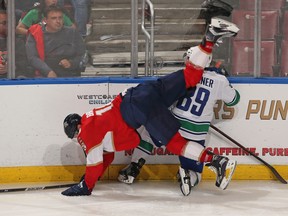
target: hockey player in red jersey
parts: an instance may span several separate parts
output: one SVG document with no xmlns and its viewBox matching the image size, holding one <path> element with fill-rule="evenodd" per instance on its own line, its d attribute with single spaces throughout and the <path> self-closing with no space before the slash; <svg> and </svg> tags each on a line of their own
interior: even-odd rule
<svg viewBox="0 0 288 216">
<path fill-rule="evenodd" d="M 79 143 L 87 154 L 85 178 L 77 185 L 73 186 L 62 192 L 63 195 L 72 196 L 90 195 L 97 181 L 112 162 L 114 157 L 114 152 L 131 149 L 137 147 L 141 141 L 136 129 L 143 125 L 154 139 L 163 144 L 171 153 L 203 162 L 210 162 L 217 171 L 217 182 L 224 188 L 228 185 L 229 181 L 224 178 L 226 168 L 232 166 L 235 168 L 236 162 L 224 157 L 216 155 L 199 145 L 188 141 L 182 137 L 178 131 L 180 127 L 180 123 L 168 109 L 174 102 L 185 95 L 187 89 L 195 86 L 201 80 L 204 67 L 210 62 L 212 50 L 215 43 L 224 37 L 231 37 L 236 35 L 239 30 L 235 25 L 226 21 L 219 19 L 214 19 L 209 26 L 201 44 L 192 53 L 184 70 L 180 70 L 160 78 L 155 81 L 144 82 L 121 93 L 109 104 L 100 108 L 96 108 L 84 114 L 82 117 L 77 114 L 70 114 L 64 120 L 64 130 L 67 136 L 71 139 L 77 137 Z"/>
</svg>

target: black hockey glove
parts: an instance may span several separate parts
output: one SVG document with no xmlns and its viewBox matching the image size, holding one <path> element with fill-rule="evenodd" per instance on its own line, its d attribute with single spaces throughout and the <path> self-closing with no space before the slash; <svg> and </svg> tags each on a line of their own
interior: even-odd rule
<svg viewBox="0 0 288 216">
<path fill-rule="evenodd" d="M 83 179 L 80 183 L 69 188 L 62 192 L 61 194 L 67 196 L 86 196 L 91 195 L 91 190 L 89 190 L 84 180 Z"/>
<path fill-rule="evenodd" d="M 230 16 L 233 9 L 233 7 L 229 4 L 220 0 L 205 0 L 201 5 L 202 9 L 200 12 L 200 18 L 205 19 L 206 19 L 206 22 L 209 23 L 211 22 L 211 18 L 219 16 L 224 16 L 228 17 Z"/>
</svg>

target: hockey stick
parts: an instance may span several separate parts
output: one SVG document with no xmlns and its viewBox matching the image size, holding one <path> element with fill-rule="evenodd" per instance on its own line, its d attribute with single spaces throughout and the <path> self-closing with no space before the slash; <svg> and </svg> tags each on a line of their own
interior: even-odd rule
<svg viewBox="0 0 288 216">
<path fill-rule="evenodd" d="M 0 189 L 0 193 L 8 192 L 12 192 L 29 191 L 39 190 L 52 189 L 61 188 L 74 186 L 74 185 L 78 183 L 72 183 L 74 184 L 70 183 L 72 184 L 55 185 L 49 186 L 42 186 L 30 187 L 16 188 L 4 189 Z"/>
<path fill-rule="evenodd" d="M 265 161 L 259 157 L 254 153 L 250 151 L 242 145 L 232 138 L 219 129 L 213 125 L 211 123 L 210 127 L 229 140 L 241 148 L 255 158 L 260 161 L 267 167 L 271 170 L 274 175 L 281 183 L 286 184 L 287 184 L 287 181 L 279 174 L 275 168 Z"/>
</svg>

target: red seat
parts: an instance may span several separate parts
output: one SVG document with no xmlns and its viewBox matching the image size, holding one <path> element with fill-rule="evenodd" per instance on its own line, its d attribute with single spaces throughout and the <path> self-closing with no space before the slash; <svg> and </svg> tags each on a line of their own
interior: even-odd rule
<svg viewBox="0 0 288 216">
<path fill-rule="evenodd" d="M 282 54 L 281 57 L 281 76 L 288 76 L 288 40 L 284 40 L 282 41 L 281 54 Z"/>
<path fill-rule="evenodd" d="M 252 41 L 240 41 L 234 40 L 232 43 L 232 74 L 236 76 L 252 76 L 254 72 L 254 42 Z M 262 41 L 261 44 L 261 76 L 273 76 L 273 70 L 272 65 L 273 67 L 276 63 L 276 55 L 275 42 L 273 41 Z"/>
<path fill-rule="evenodd" d="M 286 40 L 288 40 L 288 11 L 285 11 L 284 16 L 282 28 L 283 28 L 283 38 Z"/>
<path fill-rule="evenodd" d="M 285 0 L 261 0 L 261 9 L 264 10 L 278 10 L 285 6 Z M 239 7 L 240 9 L 253 10 L 255 9 L 255 0 L 240 0 L 239 3 Z"/>
<path fill-rule="evenodd" d="M 234 10 L 232 13 L 232 22 L 236 24 L 241 29 L 235 39 L 238 40 L 253 40 L 254 38 L 254 23 L 255 13 L 254 11 L 244 10 Z M 261 36 L 262 40 L 273 40 L 275 39 L 275 35 L 279 34 L 279 12 L 275 10 L 273 11 L 263 11 L 261 12 L 262 16 L 261 25 Z"/>
</svg>

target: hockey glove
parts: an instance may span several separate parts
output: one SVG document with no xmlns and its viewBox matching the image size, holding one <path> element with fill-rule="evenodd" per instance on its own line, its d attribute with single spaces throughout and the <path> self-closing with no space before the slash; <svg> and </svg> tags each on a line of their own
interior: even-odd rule
<svg viewBox="0 0 288 216">
<path fill-rule="evenodd" d="M 211 18 L 219 16 L 224 16 L 228 17 L 230 16 L 232 11 L 233 11 L 233 7 L 229 4 L 220 0 L 206 0 L 201 4 L 202 9 L 200 12 L 200 18 L 205 19 L 206 19 L 206 22 L 209 23 L 211 22 Z"/>
<path fill-rule="evenodd" d="M 69 188 L 62 192 L 61 194 L 67 196 L 86 196 L 91 195 L 91 190 L 89 190 L 84 180 L 83 179 L 80 183 Z"/>
</svg>

